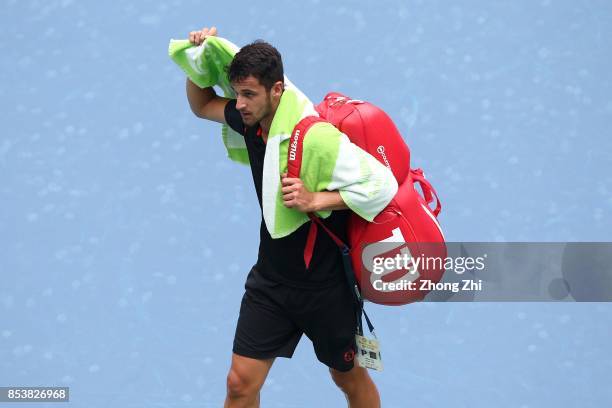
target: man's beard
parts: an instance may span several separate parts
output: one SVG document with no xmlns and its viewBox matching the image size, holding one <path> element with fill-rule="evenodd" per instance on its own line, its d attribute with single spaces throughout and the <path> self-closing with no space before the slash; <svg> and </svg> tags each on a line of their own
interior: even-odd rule
<svg viewBox="0 0 612 408">
<path fill-rule="evenodd" d="M 251 126 L 259 122 L 272 113 L 272 98 L 268 95 L 265 108 L 260 116 L 256 117 L 252 116 L 253 120 L 253 122 Z"/>
</svg>

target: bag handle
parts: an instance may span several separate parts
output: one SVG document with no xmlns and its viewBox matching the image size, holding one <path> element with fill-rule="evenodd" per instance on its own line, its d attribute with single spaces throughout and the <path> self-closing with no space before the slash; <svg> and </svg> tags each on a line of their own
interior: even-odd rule
<svg viewBox="0 0 612 408">
<path fill-rule="evenodd" d="M 441 210 L 441 204 L 437 194 L 433 187 L 425 177 L 423 170 L 420 168 L 416 169 L 411 169 L 410 172 L 413 182 L 419 183 L 420 187 L 423 192 L 424 198 L 428 205 L 432 203 L 434 196 L 436 201 L 436 207 L 432 211 L 437 218 Z"/>
</svg>

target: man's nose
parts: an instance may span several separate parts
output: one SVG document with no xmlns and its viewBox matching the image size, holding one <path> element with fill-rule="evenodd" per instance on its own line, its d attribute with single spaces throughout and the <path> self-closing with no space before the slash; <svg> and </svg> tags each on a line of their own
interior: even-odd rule
<svg viewBox="0 0 612 408">
<path fill-rule="evenodd" d="M 236 103 L 236 108 L 237 110 L 241 110 L 241 109 L 245 108 L 246 104 L 244 102 L 242 98 L 238 97 L 237 96 Z"/>
</svg>

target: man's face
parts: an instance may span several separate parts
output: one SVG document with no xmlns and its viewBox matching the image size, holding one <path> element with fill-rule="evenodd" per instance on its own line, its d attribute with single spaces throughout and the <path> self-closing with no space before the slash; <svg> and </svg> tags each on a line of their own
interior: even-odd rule
<svg viewBox="0 0 612 408">
<path fill-rule="evenodd" d="M 264 86 L 259 83 L 258 79 L 252 76 L 250 76 L 240 81 L 233 82 L 232 86 L 236 94 L 236 108 L 241 114 L 243 122 L 249 127 L 254 125 L 273 113 L 272 97 L 271 92 L 266 90 Z"/>
</svg>

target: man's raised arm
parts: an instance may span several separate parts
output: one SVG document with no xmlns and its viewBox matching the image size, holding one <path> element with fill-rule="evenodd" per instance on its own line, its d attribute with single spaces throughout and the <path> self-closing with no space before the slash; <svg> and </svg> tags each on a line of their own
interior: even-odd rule
<svg viewBox="0 0 612 408">
<path fill-rule="evenodd" d="M 187 98 L 191 109 L 196 116 L 221 123 L 225 123 L 225 118 L 224 113 L 225 107 L 229 99 L 217 96 L 212 87 L 204 88 L 199 87 L 188 78 L 186 79 L 186 88 Z M 199 31 L 193 31 L 189 33 L 189 39 L 191 43 L 198 46 L 202 44 L 207 37 L 216 35 L 217 31 L 216 27 L 208 28 L 206 27 Z"/>
</svg>

